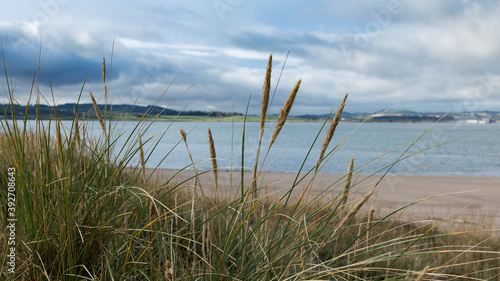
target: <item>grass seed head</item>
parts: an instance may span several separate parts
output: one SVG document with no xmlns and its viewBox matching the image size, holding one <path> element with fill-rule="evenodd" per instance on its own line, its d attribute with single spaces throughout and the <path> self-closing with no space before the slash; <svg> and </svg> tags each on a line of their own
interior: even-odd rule
<svg viewBox="0 0 500 281">
<path fill-rule="evenodd" d="M 213 174 L 214 176 L 215 186 L 217 190 L 218 187 L 218 182 L 217 167 L 217 163 L 215 147 L 214 142 L 210 128 L 208 128 L 209 147 Z"/>
<path fill-rule="evenodd" d="M 89 91 L 90 95 L 98 120 L 103 131 L 106 133 L 106 127 L 104 121 L 104 120 L 98 107 L 98 105 L 91 91 Z"/>
<path fill-rule="evenodd" d="M 184 132 L 183 128 L 179 128 L 180 133 L 185 144 L 187 144 L 187 135 L 185 131 Z"/>
<path fill-rule="evenodd" d="M 79 150 L 80 148 L 80 130 L 78 120 L 78 116 L 76 111 L 75 109 L 74 122 L 74 131 L 76 144 L 78 148 Z"/>
<path fill-rule="evenodd" d="M 317 172 L 323 159 L 325 153 L 333 137 L 336 128 L 339 122 L 341 115 L 342 112 L 344 108 L 346 100 L 348 96 L 347 94 L 346 94 L 331 123 L 324 140 L 322 144 L 321 150 L 318 158 L 316 168 L 316 172 Z"/>
<path fill-rule="evenodd" d="M 106 77 L 106 69 L 105 58 L 103 58 L 102 69 L 102 77 L 103 83 L 105 83 Z"/>
<path fill-rule="evenodd" d="M 269 56 L 269 58 L 266 73 L 263 91 L 262 99 L 261 114 L 260 125 L 261 135 L 263 134 L 265 122 L 267 116 L 267 112 L 269 103 L 269 99 L 271 83 L 272 60 L 272 55 Z"/>
<path fill-rule="evenodd" d="M 344 207 L 348 199 L 349 191 L 351 186 L 353 170 L 354 162 L 354 156 L 352 156 L 350 162 L 347 175 L 346 176 L 346 181 L 343 192 L 342 204 L 342 208 Z"/>
<path fill-rule="evenodd" d="M 156 206 L 155 205 L 153 201 L 150 203 L 149 214 L 150 221 L 153 221 L 155 218 L 157 214 Z"/>
<path fill-rule="evenodd" d="M 146 169 L 145 164 L 145 159 L 144 154 L 143 145 L 140 133 L 138 137 L 139 145 L 139 152 L 141 165 L 143 177 L 145 178 L 145 173 Z"/>
<path fill-rule="evenodd" d="M 278 118 L 277 124 L 274 131 L 269 145 L 269 150 L 275 141 L 278 135 L 286 121 L 289 114 L 293 105 L 296 95 L 300 87 L 301 82 L 301 78 L 297 83 L 294 88 L 291 92 L 289 96 L 281 110 L 280 114 Z"/>
<path fill-rule="evenodd" d="M 375 190 L 375 188 L 374 188 L 366 194 L 347 214 L 343 219 L 336 227 L 331 236 L 335 239 L 335 237 L 340 230 L 348 224 L 348 223 L 354 215 L 358 213 L 358 212 L 361 208 L 368 200 L 373 194 Z"/>
</svg>

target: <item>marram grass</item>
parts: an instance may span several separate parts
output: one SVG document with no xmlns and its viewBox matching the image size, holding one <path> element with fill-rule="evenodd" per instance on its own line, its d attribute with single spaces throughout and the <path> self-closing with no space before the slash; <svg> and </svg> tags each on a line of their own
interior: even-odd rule
<svg viewBox="0 0 500 281">
<path fill-rule="evenodd" d="M 195 164 L 178 171 L 178 175 L 194 168 L 194 175 L 183 181 L 175 176 L 165 179 L 158 177 L 155 169 L 146 169 L 148 156 L 152 153 L 164 153 L 168 162 L 168 152 L 154 150 L 161 137 L 142 139 L 150 126 L 140 121 L 129 135 L 110 132 L 114 127 L 112 121 L 103 119 L 91 94 L 102 133 L 96 136 L 86 130 L 88 121 L 76 115 L 70 128 L 65 128 L 55 114 L 49 123 L 35 120 L 34 131 L 26 119 L 2 120 L 0 138 L 0 186 L 6 187 L 8 166 L 16 168 L 17 252 L 15 273 L 8 273 L 6 214 L 5 207 L 0 214 L 0 280 L 13 280 L 499 280 L 499 239 L 489 232 L 467 231 L 448 233 L 438 231 L 436 225 L 396 221 L 397 215 L 404 207 L 385 217 L 374 217 L 365 204 L 373 193 L 374 186 L 369 187 L 362 198 L 348 197 L 349 191 L 361 188 L 360 183 L 352 181 L 354 170 L 351 160 L 346 177 L 300 203 L 289 199 L 298 183 L 306 179 L 298 176 L 295 184 L 289 187 L 289 192 L 272 202 L 257 181 L 252 181 L 259 192 L 254 193 L 243 181 L 235 183 L 234 188 L 243 190 L 233 197 L 195 196 L 199 187 L 209 185 L 201 181 L 202 175 L 211 171 L 197 171 Z M 316 166 L 309 167 L 309 173 L 315 174 L 336 149 L 327 150 L 345 102 L 344 98 L 328 130 Z M 269 149 L 286 121 L 300 86 L 300 79 L 282 110 Z M 214 176 L 217 182 L 217 168 L 214 139 L 210 130 L 208 137 Z M 270 56 L 266 73 L 263 101 L 270 86 Z M 188 135 L 181 129 L 179 138 L 188 148 Z M 117 136 L 125 139 L 124 148 L 114 147 Z M 4 206 L 8 195 L 2 187 L 0 197 Z M 9 98 L 14 101 L 9 80 L 6 79 Z M 257 160 L 255 167 L 266 167 Z M 103 83 L 106 77 L 103 60 Z M 254 177 L 266 173 L 261 169 Z M 120 157 L 112 156 L 119 150 Z M 335 194 L 331 199 L 326 193 Z"/>
</svg>

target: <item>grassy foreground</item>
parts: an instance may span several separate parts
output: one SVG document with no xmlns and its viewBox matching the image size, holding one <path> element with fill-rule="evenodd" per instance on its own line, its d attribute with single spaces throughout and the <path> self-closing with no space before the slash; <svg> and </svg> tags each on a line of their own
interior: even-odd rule
<svg viewBox="0 0 500 281">
<path fill-rule="evenodd" d="M 148 139 L 141 138 L 149 128 L 149 123 L 138 122 L 133 132 L 122 134 L 114 126 L 115 122 L 102 118 L 110 113 L 102 113 L 95 107 L 102 131 L 98 136 L 88 134 L 86 120 L 74 119 L 70 128 L 64 127 L 55 114 L 49 124 L 40 121 L 16 120 L 1 122 L 0 147 L 0 198 L 2 202 L 0 234 L 0 279 L 5 280 L 498 280 L 500 271 L 499 239 L 487 231 L 438 232 L 436 226 L 396 221 L 397 215 L 403 208 L 386 217 L 377 218 L 363 206 L 373 193 L 374 185 L 362 198 L 351 198 L 348 191 L 359 186 L 351 182 L 354 169 L 354 158 L 346 166 L 347 173 L 344 180 L 334 183 L 318 194 L 303 193 L 298 201 L 289 200 L 296 186 L 305 179 L 298 176 L 288 192 L 275 202 L 269 201 L 259 179 L 265 175 L 265 160 L 257 157 L 252 173 L 242 169 L 242 176 L 254 179 L 248 187 L 243 178 L 232 187 L 240 191 L 230 199 L 218 194 L 217 161 L 211 130 L 207 132 L 207 147 L 210 151 L 213 169 L 209 171 L 196 171 L 196 163 L 178 172 L 194 169 L 197 173 L 212 173 L 216 189 L 214 196 L 206 196 L 196 175 L 184 181 L 178 181 L 175 176 L 165 181 L 158 180 L 152 172 L 146 172 L 147 160 L 152 153 L 162 153 L 168 162 L 168 151 L 155 151 L 156 145 L 168 130 Z M 314 167 L 304 167 L 296 173 L 304 172 L 314 176 L 335 152 L 339 145 L 330 145 L 347 97 L 338 108 L 330 124 L 325 121 L 326 138 L 322 140 L 320 156 L 307 155 L 318 159 Z M 272 147 L 286 121 L 300 86 L 300 80 L 294 87 L 279 116 L 269 145 L 260 143 L 256 155 L 266 154 Z M 263 135 L 270 101 L 271 56 L 265 76 L 262 100 L 260 141 Z M 189 146 L 189 135 L 181 130 L 178 144 Z M 117 137 L 126 140 L 123 147 L 115 147 Z M 7 88 L 11 103 L 15 101 L 7 78 Z M 105 83 L 103 100 L 107 101 L 107 88 Z M 330 200 L 325 193 L 337 194 Z M 155 117 L 146 114 L 142 120 Z M 243 157 L 245 135 L 243 129 Z M 107 79 L 103 70 L 103 83 Z"/>
</svg>

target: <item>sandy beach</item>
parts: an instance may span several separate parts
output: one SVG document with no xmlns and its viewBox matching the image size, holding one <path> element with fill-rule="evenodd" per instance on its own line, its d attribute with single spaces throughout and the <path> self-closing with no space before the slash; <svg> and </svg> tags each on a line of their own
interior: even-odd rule
<svg viewBox="0 0 500 281">
<path fill-rule="evenodd" d="M 387 176 L 377 186 L 375 192 L 365 206 L 374 208 L 379 217 L 387 214 L 413 202 L 420 201 L 405 210 L 401 215 L 401 219 L 422 220 L 431 220 L 444 226 L 450 226 L 454 228 L 467 228 L 476 229 L 491 228 L 500 229 L 500 177 L 429 176 L 397 175 L 399 176 Z M 291 188 L 297 174 L 287 173 L 267 173 L 259 178 L 259 185 L 264 187 L 262 194 L 266 193 L 266 187 L 269 200 L 275 201 Z M 343 188 L 345 175 L 325 174 L 318 174 L 309 188 L 310 189 L 309 198 L 328 188 L 328 191 L 325 196 L 336 196 Z M 242 174 L 238 172 L 219 171 L 219 197 L 234 196 L 241 191 L 239 184 Z M 349 198 L 350 203 L 359 198 L 375 187 L 381 176 L 377 175 L 369 177 L 365 175 L 354 175 L 353 180 L 353 186 Z M 210 171 L 200 176 L 201 186 L 205 194 L 215 196 L 213 175 Z M 311 179 L 310 175 L 298 184 L 292 194 L 292 199 L 298 199 Z M 170 177 L 179 171 L 168 170 L 160 170 L 159 172 L 162 178 Z M 176 183 L 193 175 L 192 171 L 187 171 L 177 177 Z M 244 174 L 246 188 L 251 184 L 251 171 Z"/>
</svg>

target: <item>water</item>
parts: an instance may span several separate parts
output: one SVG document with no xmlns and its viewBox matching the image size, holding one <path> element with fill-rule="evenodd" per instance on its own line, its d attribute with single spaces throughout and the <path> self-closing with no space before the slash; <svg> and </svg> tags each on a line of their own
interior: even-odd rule
<svg viewBox="0 0 500 281">
<path fill-rule="evenodd" d="M 340 123 L 328 151 L 334 150 L 326 164 L 321 169 L 321 173 L 346 173 L 351 156 L 355 156 L 355 169 L 363 173 L 383 173 L 390 168 L 389 174 L 406 172 L 408 174 L 425 175 L 489 176 L 496 177 L 500 176 L 500 124 L 465 124 L 447 123 L 437 124 L 425 134 L 432 124 L 414 124 L 370 123 L 361 125 L 356 123 Z M 174 169 L 180 169 L 190 165 L 187 149 L 181 139 L 179 128 L 183 128 L 188 134 L 187 139 L 190 151 L 199 169 L 211 169 L 207 129 L 211 128 L 217 153 L 218 165 L 221 169 L 241 169 L 242 139 L 243 123 L 235 123 L 225 122 L 154 122 L 142 138 L 146 148 L 147 166 Z M 289 172 L 306 171 L 314 167 L 328 123 L 318 137 L 322 123 L 286 123 L 267 157 L 264 165 L 269 172 Z M 255 160 L 259 136 L 259 122 L 246 123 L 246 133 L 244 163 L 245 169 L 252 169 Z M 117 141 L 117 154 L 128 136 L 137 122 L 118 122 L 115 132 L 121 131 L 126 134 Z M 267 123 L 261 152 L 260 163 L 264 158 L 275 123 Z M 101 132 L 97 122 L 89 122 L 96 136 Z M 405 159 L 392 165 L 400 157 Z M 70 121 L 63 121 L 66 126 L 70 126 Z M 317 136 L 317 142 L 310 148 Z M 412 156 L 408 156 L 418 151 L 422 151 Z M 134 165 L 139 161 L 134 157 Z M 147 138 L 153 139 L 146 143 Z"/>
</svg>

